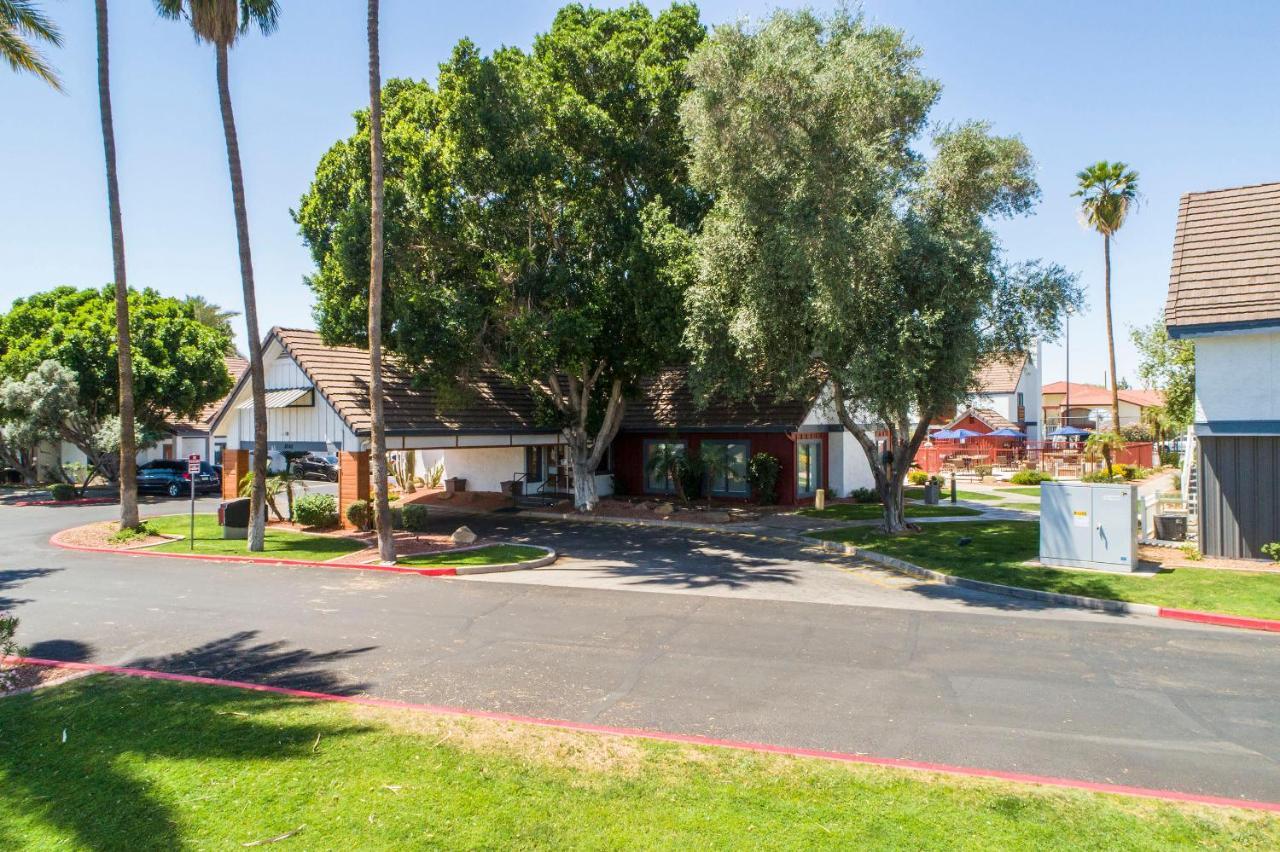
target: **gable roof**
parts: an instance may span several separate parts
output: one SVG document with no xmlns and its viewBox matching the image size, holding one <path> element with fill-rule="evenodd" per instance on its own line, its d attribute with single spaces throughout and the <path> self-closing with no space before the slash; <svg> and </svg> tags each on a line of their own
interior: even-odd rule
<svg viewBox="0 0 1280 852">
<path fill-rule="evenodd" d="M 516 388 L 490 373 L 478 373 L 469 381 L 466 395 L 456 400 L 447 399 L 433 387 L 417 387 L 395 357 L 387 356 L 383 362 L 384 421 L 387 432 L 393 434 L 432 434 L 514 432 L 549 432 L 557 430 L 539 425 L 535 414 L 535 401 L 529 392 Z M 355 434 L 364 435 L 370 432 L 369 355 L 368 350 L 345 346 L 327 346 L 317 331 L 274 327 L 268 338 L 275 337 L 320 393 Z"/>
<path fill-rule="evenodd" d="M 1166 325 L 1174 338 L 1192 332 L 1280 325 L 1280 182 L 1184 194 L 1179 207 L 1165 317 Z"/>
<path fill-rule="evenodd" d="M 970 408 L 963 411 L 948 424 L 946 428 L 951 429 L 964 420 L 971 417 L 981 421 L 991 427 L 991 431 L 1007 428 L 1017 430 L 1018 426 L 1000 413 L 990 408 Z"/>
<path fill-rule="evenodd" d="M 1071 382 L 1070 387 L 1072 405 L 1111 405 L 1111 392 L 1109 388 L 1099 385 Z M 1145 389 L 1120 389 L 1118 395 L 1120 399 L 1143 408 L 1164 406 L 1165 402 L 1164 395 L 1161 391 Z M 1042 395 L 1066 394 L 1067 384 L 1064 380 L 1043 385 Z"/>
<path fill-rule="evenodd" d="M 735 431 L 794 430 L 801 425 L 809 411 L 809 405 L 798 401 L 776 401 L 764 395 L 742 401 L 723 398 L 710 400 L 705 407 L 699 408 L 688 385 L 688 371 L 684 368 L 670 368 L 643 382 L 634 401 L 629 401 L 623 416 L 622 429 L 637 431 L 660 431 L 674 429 Z"/>
<path fill-rule="evenodd" d="M 993 357 L 980 364 L 975 377 L 975 385 L 979 395 L 1015 393 L 1028 359 L 1026 354 L 1012 358 Z"/>
</svg>

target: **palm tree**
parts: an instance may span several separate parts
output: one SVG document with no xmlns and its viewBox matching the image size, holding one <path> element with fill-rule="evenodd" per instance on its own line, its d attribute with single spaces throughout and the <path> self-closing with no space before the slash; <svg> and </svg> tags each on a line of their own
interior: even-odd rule
<svg viewBox="0 0 1280 852">
<path fill-rule="evenodd" d="M 0 0 L 0 57 L 7 61 L 15 72 L 31 73 L 39 77 L 56 90 L 62 91 L 61 82 L 56 72 L 47 62 L 42 54 L 32 45 L 32 41 L 42 41 L 59 48 L 62 42 L 60 31 L 37 7 L 32 0 Z"/>
<path fill-rule="evenodd" d="M 231 320 L 239 316 L 241 312 L 225 309 L 200 295 L 190 295 L 183 298 L 183 303 L 192 310 L 193 318 L 203 325 L 233 335 Z M 233 341 L 228 343 L 226 355 L 238 355 Z"/>
<path fill-rule="evenodd" d="M 1118 388 L 1111 302 L 1111 239 L 1123 225 L 1130 210 L 1138 200 L 1138 174 L 1124 163 L 1100 161 L 1077 173 L 1078 187 L 1072 196 L 1081 198 L 1081 213 L 1084 224 L 1103 235 L 1105 270 L 1105 305 L 1112 398 L 1112 428 L 1119 431 L 1120 425 Z"/>
<path fill-rule="evenodd" d="M 108 14 L 106 0 L 95 0 L 98 60 L 98 83 L 102 134 L 104 147 L 114 275 L 119 398 L 120 437 L 119 458 L 120 525 L 122 530 L 140 526 L 136 484 L 137 450 L 128 295 L 122 222 L 110 88 L 109 59 Z"/>
<path fill-rule="evenodd" d="M 371 198 L 371 244 L 368 322 L 368 341 L 370 353 L 371 441 L 371 471 L 374 483 L 374 515 L 380 559 L 384 562 L 395 562 L 394 537 L 389 503 L 385 430 L 383 418 L 382 349 L 382 316 L 384 252 L 383 239 L 383 208 L 384 184 L 379 39 L 379 0 L 369 0 L 367 27 L 369 59 Z"/>
<path fill-rule="evenodd" d="M 187 18 L 197 40 L 212 43 L 215 49 L 216 79 L 231 183 L 248 341 L 253 410 L 254 440 L 253 470 L 255 474 L 251 495 L 251 520 L 247 546 L 249 551 L 263 551 L 265 531 L 265 485 L 267 477 L 267 424 L 264 371 L 262 360 L 243 176 L 229 85 L 228 54 L 238 37 L 256 25 L 263 35 L 271 34 L 278 24 L 279 6 L 275 0 L 156 0 L 157 9 L 163 17 L 175 19 Z"/>
</svg>

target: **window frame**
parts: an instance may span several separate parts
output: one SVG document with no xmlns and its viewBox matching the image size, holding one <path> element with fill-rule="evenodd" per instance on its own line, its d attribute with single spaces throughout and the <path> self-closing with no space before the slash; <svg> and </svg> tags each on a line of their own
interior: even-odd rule
<svg viewBox="0 0 1280 852">
<path fill-rule="evenodd" d="M 795 459 L 795 489 L 797 499 L 813 497 L 820 490 L 824 488 L 825 478 L 823 474 L 824 460 L 823 442 L 817 438 L 810 438 L 796 440 Z M 816 463 L 813 469 L 815 481 L 810 483 L 812 487 L 808 490 L 801 488 L 801 473 L 802 469 L 800 461 L 802 447 L 816 448 Z"/>
<path fill-rule="evenodd" d="M 662 488 L 653 487 L 650 480 L 649 464 L 651 448 L 657 445 L 677 445 L 687 454 L 689 450 L 688 440 L 683 439 L 652 438 L 643 440 L 641 472 L 643 485 L 643 493 L 647 494 L 668 495 L 678 493 L 677 483 L 669 474 L 666 478 L 666 487 Z"/>
<path fill-rule="evenodd" d="M 700 453 L 703 446 L 711 445 L 740 446 L 744 448 L 743 463 L 743 474 L 740 479 L 742 490 L 717 489 L 712 485 L 710 473 L 704 476 L 704 488 L 707 494 L 717 497 L 742 498 L 751 498 L 751 486 L 749 478 L 749 468 L 751 456 L 751 439 L 739 438 L 718 438 L 716 439 L 703 439 L 700 443 Z"/>
</svg>

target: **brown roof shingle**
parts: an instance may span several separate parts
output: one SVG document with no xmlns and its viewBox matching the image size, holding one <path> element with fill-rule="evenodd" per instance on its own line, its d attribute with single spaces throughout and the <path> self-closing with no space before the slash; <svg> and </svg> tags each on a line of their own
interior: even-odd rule
<svg viewBox="0 0 1280 852">
<path fill-rule="evenodd" d="M 687 382 L 687 369 L 670 368 L 643 382 L 636 399 L 629 402 L 623 416 L 622 429 L 637 431 L 660 431 L 674 429 L 697 430 L 791 430 L 800 426 L 808 413 L 809 405 L 797 401 L 775 401 L 763 396 L 745 402 L 721 398 L 709 400 L 705 407 L 699 408 Z"/>
<path fill-rule="evenodd" d="M 388 432 L 417 434 L 556 431 L 537 422 L 534 399 L 529 392 L 514 387 L 491 374 L 477 374 L 468 382 L 468 391 L 456 400 L 444 398 L 435 388 L 415 386 L 409 373 L 402 369 L 394 358 L 388 356 L 383 367 L 384 401 L 384 422 Z M 367 350 L 342 346 L 327 346 L 316 331 L 276 328 L 271 331 L 323 396 L 356 434 L 367 434 L 371 428 L 368 386 L 369 355 Z"/>
<path fill-rule="evenodd" d="M 1181 200 L 1174 243 L 1165 320 L 1171 331 L 1210 324 L 1253 325 L 1280 322 L 1280 182 L 1186 194 Z"/>
<path fill-rule="evenodd" d="M 974 380 L 978 394 L 999 394 L 1015 392 L 1028 359 L 1023 355 L 1010 358 L 991 358 L 980 364 Z"/>
</svg>

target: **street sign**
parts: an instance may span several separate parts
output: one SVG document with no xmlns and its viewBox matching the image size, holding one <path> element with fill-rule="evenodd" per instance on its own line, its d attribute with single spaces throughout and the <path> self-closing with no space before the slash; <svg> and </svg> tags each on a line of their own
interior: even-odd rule
<svg viewBox="0 0 1280 852">
<path fill-rule="evenodd" d="M 188 473 L 193 474 L 197 474 L 200 472 L 201 464 L 201 456 L 198 454 L 190 454 L 187 459 L 188 463 Z"/>
<path fill-rule="evenodd" d="M 196 481 L 201 469 L 201 456 L 196 453 L 188 454 L 188 477 L 191 485 L 190 500 L 189 550 L 194 550 L 195 526 Z"/>
</svg>

